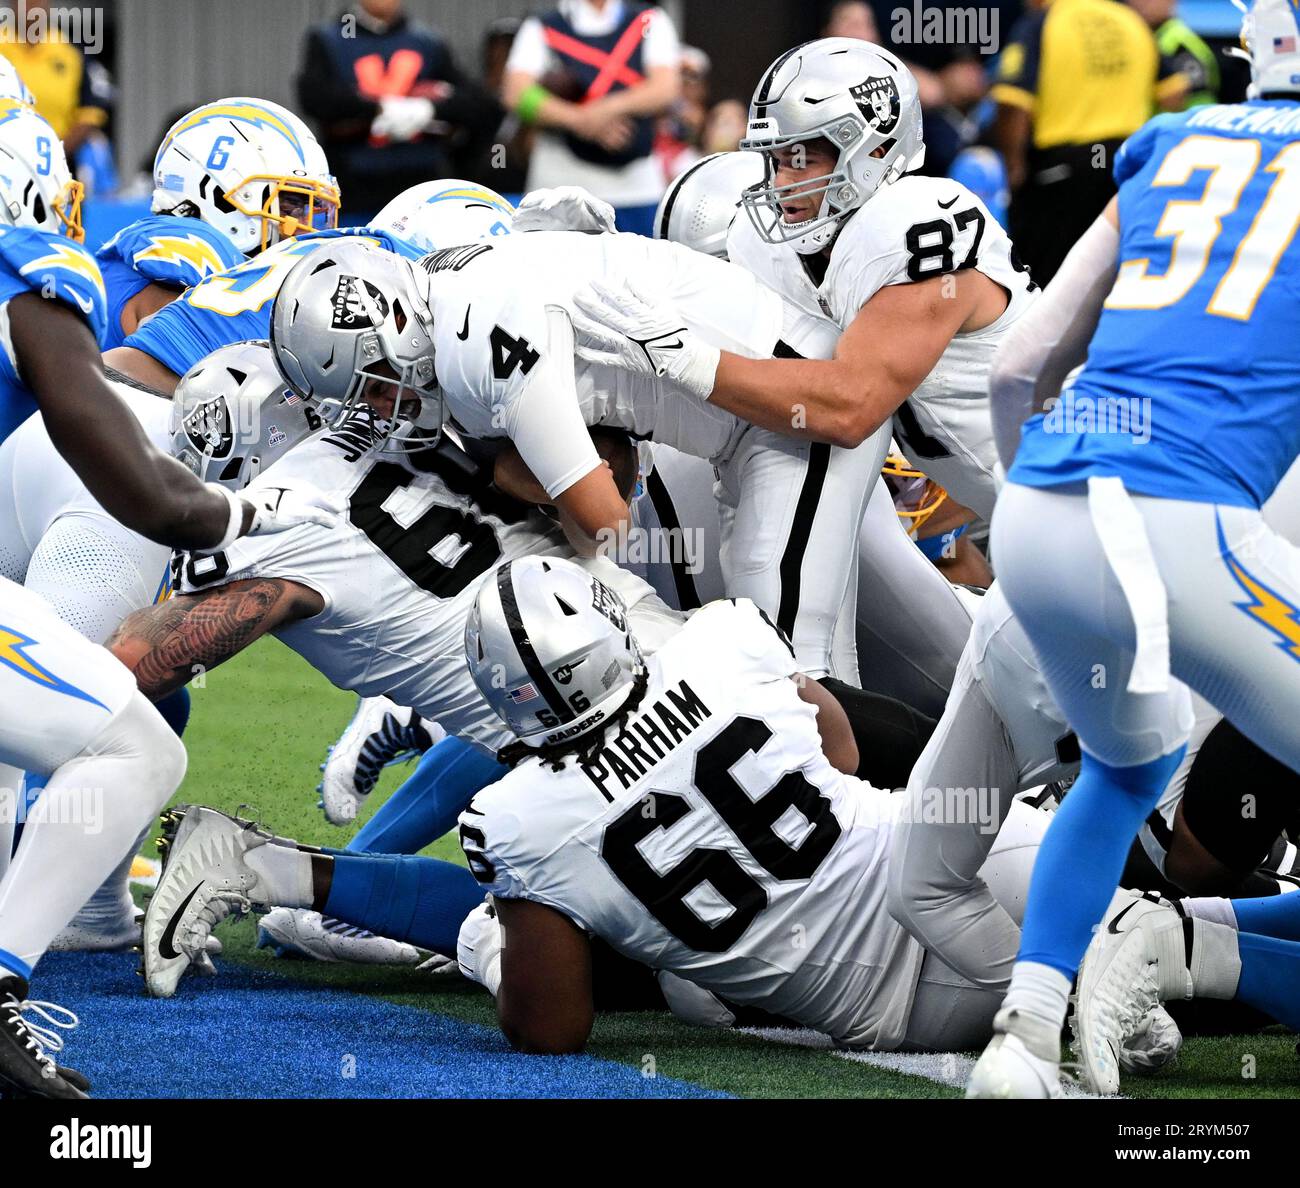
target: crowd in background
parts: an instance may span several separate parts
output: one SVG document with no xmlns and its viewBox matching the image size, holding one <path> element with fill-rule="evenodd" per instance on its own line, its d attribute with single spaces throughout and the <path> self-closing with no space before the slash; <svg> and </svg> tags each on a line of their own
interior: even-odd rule
<svg viewBox="0 0 1300 1188">
<path fill-rule="evenodd" d="M 460 63 L 439 33 L 407 15 L 402 0 L 356 0 L 337 17 L 305 31 L 295 77 L 299 110 L 317 127 L 353 219 L 361 219 L 416 181 L 445 177 L 473 179 L 511 196 L 538 186 L 581 184 L 615 206 L 621 228 L 648 233 L 654 208 L 670 180 L 703 155 L 736 149 L 743 137 L 749 96 L 714 93 L 709 53 L 686 44 L 663 9 L 631 0 L 537 0 L 535 13 L 487 25 L 477 61 Z M 1222 53 L 1175 16 L 1173 0 L 1002 0 L 960 7 L 995 14 L 996 43 L 920 35 L 899 14 L 946 5 L 896 0 L 838 0 L 825 6 L 821 33 L 870 40 L 889 47 L 911 67 L 919 83 L 927 146 L 926 173 L 959 177 L 1007 224 L 1036 280 L 1045 284 L 1072 243 L 1113 192 L 1109 167 L 1114 148 L 1152 114 L 1194 103 L 1241 99 L 1241 81 L 1227 69 Z M 34 93 L 39 109 L 58 130 L 90 194 L 109 197 L 118 185 L 111 144 L 114 93 L 107 52 L 91 58 L 56 36 L 35 44 L 0 40 L 0 48 Z"/>
</svg>

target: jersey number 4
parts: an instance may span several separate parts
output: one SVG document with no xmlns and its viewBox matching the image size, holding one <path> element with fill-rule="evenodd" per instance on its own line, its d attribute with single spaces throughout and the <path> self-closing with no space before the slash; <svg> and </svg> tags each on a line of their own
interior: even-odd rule
<svg viewBox="0 0 1300 1188">
<path fill-rule="evenodd" d="M 668 830 L 692 811 L 686 798 L 658 789 L 633 805 L 605 829 L 600 856 L 633 896 L 679 941 L 697 952 L 723 952 L 735 944 L 769 902 L 765 889 L 726 849 L 700 846 L 662 874 L 646 860 L 638 845 L 658 829 Z M 779 881 L 807 880 L 815 873 L 842 832 L 829 799 L 799 771 L 786 772 L 766 794 L 754 801 L 736 779 L 732 771 L 745 757 L 760 752 L 774 734 L 762 720 L 741 715 L 698 751 L 693 776 L 693 785 L 760 866 Z M 732 909 L 718 923 L 708 924 L 687 901 L 707 883 Z M 786 841 L 773 827 L 793 809 L 811 826 L 797 846 Z"/>
</svg>

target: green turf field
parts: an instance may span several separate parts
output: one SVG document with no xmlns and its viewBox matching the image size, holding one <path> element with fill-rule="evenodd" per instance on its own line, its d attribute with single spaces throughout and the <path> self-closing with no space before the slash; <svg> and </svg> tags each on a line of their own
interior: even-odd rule
<svg viewBox="0 0 1300 1188">
<path fill-rule="evenodd" d="M 225 666 L 206 674 L 205 685 L 193 688 L 193 714 L 187 735 L 189 773 L 177 799 L 234 811 L 243 804 L 274 832 L 315 844 L 343 846 L 353 830 L 330 827 L 316 805 L 317 766 L 351 715 L 356 698 L 334 688 L 279 642 L 266 638 Z M 937 1081 L 841 1058 L 830 1052 L 767 1042 L 747 1035 L 704 1031 L 679 1024 L 665 1013 L 606 1014 L 598 1020 L 590 1049 L 593 1055 L 643 1068 L 652 1059 L 656 1073 L 745 1097 L 955 1097 L 959 1090 Z M 1126 1077 L 1124 1091 L 1133 1097 L 1288 1097 L 1300 1094 L 1300 1063 L 1292 1036 L 1275 1029 L 1269 1034 L 1187 1040 L 1176 1068 L 1149 1080 Z M 236 962 L 284 970 L 299 980 L 371 994 L 469 1022 L 493 1024 L 493 1007 L 485 992 L 456 975 L 428 976 L 408 971 L 277 961 L 253 947 L 255 924 L 247 919 L 221 928 L 226 954 L 217 964 Z M 405 767 L 390 769 L 363 814 L 363 821 L 406 774 Z M 425 852 L 460 861 L 456 840 L 448 835 Z"/>
</svg>

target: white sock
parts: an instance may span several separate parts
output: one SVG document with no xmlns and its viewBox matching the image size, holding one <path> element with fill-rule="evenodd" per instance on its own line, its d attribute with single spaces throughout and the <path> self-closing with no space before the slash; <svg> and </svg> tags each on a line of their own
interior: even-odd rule
<svg viewBox="0 0 1300 1188">
<path fill-rule="evenodd" d="M 1018 961 L 1013 966 L 1011 982 L 1003 1002 L 1003 1008 L 1023 1011 L 1058 1027 L 1064 1023 L 1068 1007 L 1068 1000 L 1073 984 L 1072 980 L 1056 969 L 1036 962 Z"/>
<path fill-rule="evenodd" d="M 185 751 L 147 699 L 137 693 L 81 755 L 60 766 L 52 775 L 25 824 L 21 845 L 0 885 L 0 947 L 32 968 L 52 941 L 103 882 L 138 835 L 178 787 L 185 771 Z"/>
<path fill-rule="evenodd" d="M 257 875 L 261 884 L 257 893 L 265 896 L 267 907 L 312 908 L 314 892 L 312 855 L 290 846 L 269 842 L 249 852 L 246 857 L 247 864 Z"/>
<path fill-rule="evenodd" d="M 1229 899 L 1221 897 L 1188 897 L 1180 900 L 1179 905 L 1187 916 L 1204 920 L 1236 929 L 1238 924 Z"/>
</svg>

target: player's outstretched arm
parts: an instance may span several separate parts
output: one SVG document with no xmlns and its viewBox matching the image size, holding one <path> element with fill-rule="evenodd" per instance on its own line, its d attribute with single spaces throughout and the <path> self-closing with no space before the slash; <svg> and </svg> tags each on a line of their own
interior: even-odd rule
<svg viewBox="0 0 1300 1188">
<path fill-rule="evenodd" d="M 839 339 L 834 360 L 748 359 L 711 346 L 687 327 L 672 307 L 651 304 L 628 284 L 616 291 L 597 284 L 575 298 L 578 311 L 574 318 L 577 354 L 587 362 L 616 367 L 646 377 L 669 379 L 699 399 L 705 399 L 758 426 L 789 436 L 854 448 L 879 428 L 930 372 L 956 333 L 990 324 L 1006 309 L 1006 292 L 976 270 L 967 270 L 914 283 L 888 286 L 873 295 Z"/>
<path fill-rule="evenodd" d="M 318 614 L 325 607 L 320 595 L 306 586 L 284 579 L 265 578 L 240 581 L 197 594 L 179 595 L 127 616 L 106 645 L 135 674 L 139 688 L 149 698 L 156 701 L 188 683 L 195 676 L 228 660 L 261 636 L 281 626 Z"/>
<path fill-rule="evenodd" d="M 28 293 L 16 296 L 8 305 L 11 341 L 24 378 L 35 395 L 52 442 L 103 507 L 126 526 L 155 541 L 181 548 L 211 548 L 225 537 L 231 517 L 231 501 L 193 476 L 183 465 L 159 451 L 146 437 L 139 422 L 105 379 L 100 351 L 87 324 L 66 305 Z"/>
<path fill-rule="evenodd" d="M 888 286 L 875 293 L 841 335 L 833 360 L 753 360 L 722 351 L 710 402 L 773 431 L 854 449 L 881 426 L 929 374 L 954 337 L 975 316 L 991 282 L 975 271 L 965 271 L 914 283 Z"/>
<path fill-rule="evenodd" d="M 498 1018 L 503 1032 L 515 1049 L 534 1054 L 565 1054 L 583 1050 L 594 1022 L 590 944 L 585 934 L 562 913 L 531 901 L 495 898 L 495 906 L 504 935 L 500 986 L 497 993 Z"/>
</svg>

